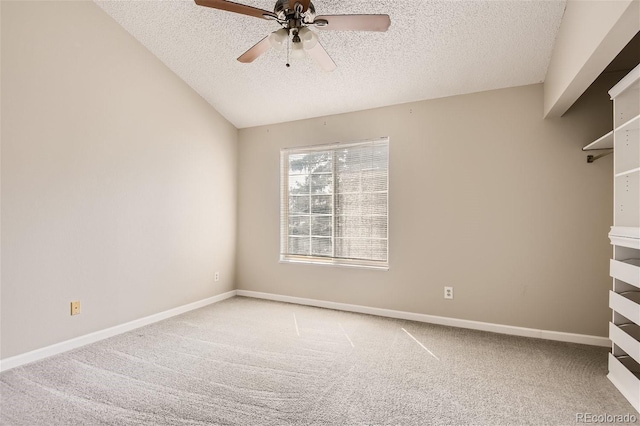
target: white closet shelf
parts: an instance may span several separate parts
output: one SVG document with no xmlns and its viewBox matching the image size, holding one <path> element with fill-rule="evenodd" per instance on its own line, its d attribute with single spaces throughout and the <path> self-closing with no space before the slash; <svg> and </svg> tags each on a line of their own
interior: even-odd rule
<svg viewBox="0 0 640 426">
<path fill-rule="evenodd" d="M 613 310 L 636 324 L 640 324 L 640 306 L 638 303 L 638 297 L 640 293 L 629 292 L 623 295 L 610 290 L 609 307 Z"/>
<path fill-rule="evenodd" d="M 637 401 L 640 401 L 640 373 L 632 371 L 633 369 L 623 363 L 610 353 L 609 356 L 609 371 L 608 378 L 632 404 L 636 407 L 640 406 Z"/>
<path fill-rule="evenodd" d="M 623 262 L 618 260 L 610 259 L 610 276 L 614 278 L 625 282 L 636 287 L 640 290 L 640 266 L 637 265 L 638 259 L 635 259 Z"/>
<path fill-rule="evenodd" d="M 633 174 L 635 173 L 639 173 L 640 171 L 640 167 L 639 167 L 632 169 L 615 174 L 615 177 L 620 177 Z"/>
<path fill-rule="evenodd" d="M 582 150 L 585 151 L 605 149 L 613 149 L 614 145 L 614 132 L 613 130 L 601 137 L 595 141 L 583 147 Z"/>
<path fill-rule="evenodd" d="M 610 236 L 609 237 L 612 245 L 617 246 L 630 248 L 635 249 L 640 249 L 640 239 L 636 238 L 628 238 L 616 236 Z"/>
<path fill-rule="evenodd" d="M 630 371 L 635 374 L 639 379 L 640 377 L 640 364 L 627 355 L 620 355 L 616 356 L 617 360 L 622 364 Z"/>
<path fill-rule="evenodd" d="M 627 121 L 623 124 L 615 128 L 614 132 L 620 132 L 625 131 L 636 130 L 640 129 L 640 114 Z"/>
<path fill-rule="evenodd" d="M 633 358 L 636 362 L 640 362 L 640 343 L 633 334 L 637 334 L 637 325 L 618 326 L 610 322 L 609 326 L 610 340 L 626 353 Z M 633 329 L 628 332 L 623 329 L 633 327 Z"/>
</svg>

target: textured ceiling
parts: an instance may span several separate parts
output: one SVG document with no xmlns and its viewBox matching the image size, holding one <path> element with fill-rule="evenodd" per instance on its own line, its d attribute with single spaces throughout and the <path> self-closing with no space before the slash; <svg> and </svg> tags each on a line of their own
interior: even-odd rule
<svg viewBox="0 0 640 426">
<path fill-rule="evenodd" d="M 452 1 L 404 0 L 367 1 L 361 0 L 315 0 L 317 15 L 386 13 L 390 15 L 392 24 L 387 33 L 317 31 L 321 42 L 339 67 L 332 73 L 323 73 L 308 59 L 293 61 L 290 68 L 285 68 L 286 52 L 272 49 L 251 64 L 239 63 L 236 58 L 266 35 L 280 27 L 274 22 L 198 6 L 192 1 L 97 1 L 95 2 L 238 128 L 289 121 L 415 101 L 543 82 L 565 7 L 565 0 Z M 275 0 L 237 0 L 242 3 L 272 11 Z"/>
</svg>

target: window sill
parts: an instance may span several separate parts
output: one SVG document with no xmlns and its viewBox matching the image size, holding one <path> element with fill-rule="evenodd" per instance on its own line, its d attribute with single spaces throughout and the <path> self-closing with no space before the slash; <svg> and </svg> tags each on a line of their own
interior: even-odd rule
<svg viewBox="0 0 640 426">
<path fill-rule="evenodd" d="M 389 270 L 389 265 L 379 265 L 353 262 L 331 259 L 313 258 L 309 259 L 299 258 L 281 257 L 278 263 L 305 264 L 309 265 L 330 266 L 361 269 L 369 269 L 385 271 Z"/>
</svg>

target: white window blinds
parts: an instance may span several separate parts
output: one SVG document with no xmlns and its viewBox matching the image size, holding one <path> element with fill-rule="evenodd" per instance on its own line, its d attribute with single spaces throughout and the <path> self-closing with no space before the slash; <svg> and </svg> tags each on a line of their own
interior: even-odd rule
<svg viewBox="0 0 640 426">
<path fill-rule="evenodd" d="M 388 170 L 389 148 L 388 137 L 377 140 L 346 144 L 337 144 L 300 148 L 282 149 L 281 156 L 281 260 L 388 268 Z"/>
</svg>

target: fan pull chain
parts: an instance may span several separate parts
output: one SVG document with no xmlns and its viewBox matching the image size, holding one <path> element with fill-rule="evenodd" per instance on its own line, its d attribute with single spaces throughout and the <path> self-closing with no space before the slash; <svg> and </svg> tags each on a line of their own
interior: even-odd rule
<svg viewBox="0 0 640 426">
<path fill-rule="evenodd" d="M 289 53 L 290 49 L 290 39 L 291 38 L 287 37 L 287 59 L 286 66 L 287 68 L 290 67 Z"/>
</svg>

